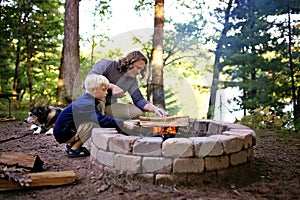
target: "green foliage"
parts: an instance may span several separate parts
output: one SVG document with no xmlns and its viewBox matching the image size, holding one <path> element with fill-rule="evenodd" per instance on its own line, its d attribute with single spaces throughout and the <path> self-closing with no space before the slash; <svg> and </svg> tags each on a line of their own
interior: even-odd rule
<svg viewBox="0 0 300 200">
<path fill-rule="evenodd" d="M 170 89 L 167 89 L 163 92 L 165 92 L 166 106 L 166 111 L 168 112 L 169 116 L 176 116 L 179 112 L 181 109 L 181 107 L 178 101 L 178 100 L 175 95 Z"/>
<path fill-rule="evenodd" d="M 283 129 L 281 130 L 287 129 L 291 129 L 293 128 L 291 124 L 291 117 L 290 113 L 285 114 L 281 112 L 272 111 L 271 107 L 269 106 L 268 106 L 264 108 L 258 108 L 251 111 L 250 115 L 245 116 L 239 121 L 236 122 L 239 123 L 247 125 L 251 127 L 261 128 L 278 129 Z"/>
<path fill-rule="evenodd" d="M 63 13 L 59 12 L 64 5 L 60 0 L 46 1 L 16 1 L 1 2 L 1 16 L 0 31 L 2 36 L 0 40 L 2 48 L 0 51 L 0 68 L 1 72 L 0 79 L 1 86 L 0 93 L 11 93 L 14 81 L 14 75 L 17 79 L 17 91 L 19 95 L 19 101 L 23 101 L 27 104 L 31 96 L 36 105 L 40 100 L 44 103 L 54 103 L 55 101 L 58 73 L 60 62 L 62 42 L 63 24 Z M 32 93 L 30 94 L 28 89 L 29 83 L 29 76 L 31 76 L 32 86 Z"/>
<path fill-rule="evenodd" d="M 222 52 L 222 60 L 221 67 L 222 71 L 232 81 L 226 82 L 224 87 L 235 84 L 243 91 L 243 95 L 238 103 L 243 109 L 252 110 L 258 107 L 271 107 L 278 112 L 282 111 L 284 107 L 291 104 L 292 94 L 292 88 L 291 73 L 289 64 L 288 43 L 288 38 L 286 35 L 288 28 L 286 21 L 287 14 L 291 9 L 295 12 L 296 5 L 294 1 L 290 1 L 290 10 L 286 1 L 265 0 L 260 1 L 250 0 L 238 0 L 235 7 L 231 12 L 231 16 L 230 31 L 225 39 Z M 297 89 L 300 85 L 299 75 L 300 70 L 299 61 L 299 52 L 297 52 L 297 39 L 299 36 L 297 25 L 300 19 L 295 19 L 292 23 L 292 50 L 295 84 Z"/>
</svg>

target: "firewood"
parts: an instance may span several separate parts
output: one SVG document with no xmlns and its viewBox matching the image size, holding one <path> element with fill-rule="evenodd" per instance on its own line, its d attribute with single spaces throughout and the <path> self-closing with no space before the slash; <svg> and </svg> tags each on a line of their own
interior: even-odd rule
<svg viewBox="0 0 300 200">
<path fill-rule="evenodd" d="M 15 165 L 21 167 L 23 167 L 29 169 L 34 172 L 37 172 L 42 170 L 43 162 L 39 157 L 40 156 L 35 155 L 18 152 L 1 152 L 0 155 L 0 164 L 2 164 L 10 166 Z"/>
<path fill-rule="evenodd" d="M 13 181 L 14 180 L 8 180 L 0 178 L 0 191 L 12 190 L 26 188 L 38 187 L 47 186 L 57 186 L 71 184 L 75 182 L 76 180 L 76 175 L 74 171 L 63 171 L 61 172 L 46 172 L 32 173 L 24 174 L 32 181 L 26 186 L 22 186 L 18 183 Z"/>
<path fill-rule="evenodd" d="M 189 118 L 188 116 L 178 117 L 170 117 L 162 118 L 146 117 L 142 117 L 142 116 L 138 119 L 140 119 L 140 125 L 144 127 L 162 127 L 179 126 L 189 126 Z"/>
</svg>

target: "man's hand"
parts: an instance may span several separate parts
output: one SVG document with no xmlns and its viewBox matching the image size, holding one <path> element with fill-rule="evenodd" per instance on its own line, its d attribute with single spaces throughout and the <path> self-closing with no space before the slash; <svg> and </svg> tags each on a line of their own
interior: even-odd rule
<svg viewBox="0 0 300 200">
<path fill-rule="evenodd" d="M 148 103 L 144 106 L 143 110 L 146 111 L 152 112 L 156 114 L 158 117 L 162 117 L 164 118 L 168 116 L 168 113 L 163 109 L 157 107 L 150 103 Z"/>
<path fill-rule="evenodd" d="M 157 107 L 154 111 L 157 116 L 159 117 L 163 117 L 164 118 L 168 116 L 168 114 L 165 110 L 158 108 Z"/>
</svg>

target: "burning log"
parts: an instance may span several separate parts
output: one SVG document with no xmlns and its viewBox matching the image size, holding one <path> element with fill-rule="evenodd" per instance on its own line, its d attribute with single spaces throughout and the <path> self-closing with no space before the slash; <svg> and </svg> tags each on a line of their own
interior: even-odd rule
<svg viewBox="0 0 300 200">
<path fill-rule="evenodd" d="M 165 140 L 169 138 L 174 138 L 178 130 L 178 127 L 172 126 L 170 127 L 152 127 L 151 131 L 153 132 L 151 133 L 155 135 L 153 136 L 161 136 L 163 140 Z"/>
<path fill-rule="evenodd" d="M 152 127 L 152 133 L 155 134 L 176 134 L 178 130 L 178 127 L 174 127 L 173 126 L 169 127 Z"/>
</svg>

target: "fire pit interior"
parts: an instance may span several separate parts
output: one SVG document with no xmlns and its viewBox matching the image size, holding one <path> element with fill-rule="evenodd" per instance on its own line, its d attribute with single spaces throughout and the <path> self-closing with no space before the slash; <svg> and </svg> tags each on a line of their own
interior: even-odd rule
<svg viewBox="0 0 300 200">
<path fill-rule="evenodd" d="M 139 133 L 147 133 L 145 136 L 148 135 L 147 130 L 147 126 L 148 128 L 149 126 L 151 131 L 150 136 L 156 137 L 160 137 L 164 140 L 163 141 L 169 138 L 174 138 L 178 132 L 180 126 L 181 127 L 188 127 L 189 125 L 189 119 L 186 115 L 186 117 L 176 117 L 160 118 L 140 117 L 140 119 L 137 123 L 142 127 L 139 131 Z M 140 130 L 144 127 L 146 131 Z"/>
</svg>

